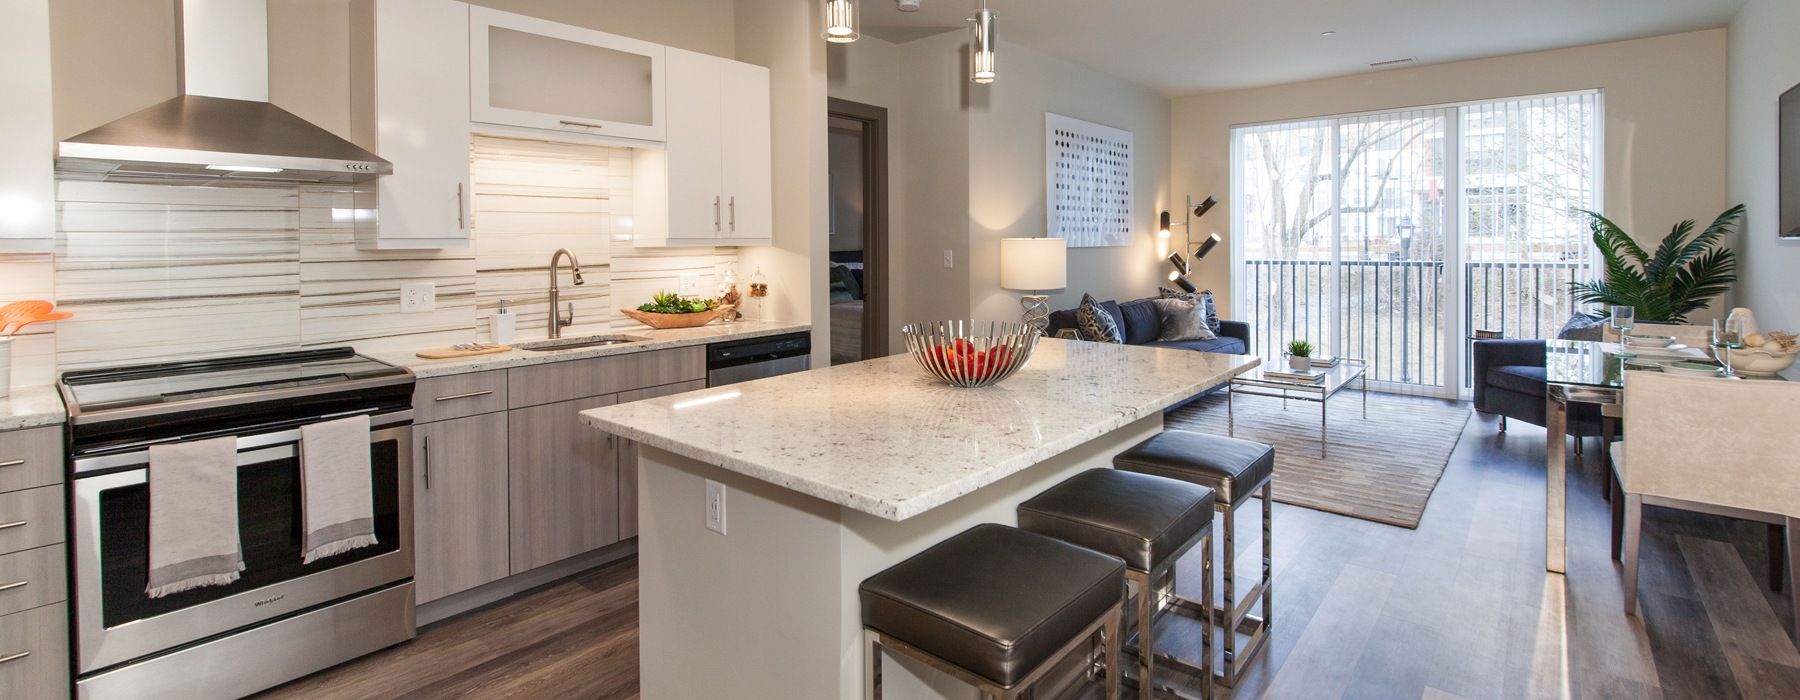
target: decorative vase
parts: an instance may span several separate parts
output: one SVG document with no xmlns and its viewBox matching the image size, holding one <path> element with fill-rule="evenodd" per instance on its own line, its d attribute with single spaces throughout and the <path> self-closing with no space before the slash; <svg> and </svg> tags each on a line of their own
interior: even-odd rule
<svg viewBox="0 0 1800 700">
<path fill-rule="evenodd" d="M 1311 368 L 1311 361 L 1309 357 L 1296 355 L 1288 355 L 1288 365 L 1291 371 L 1303 371 Z"/>
</svg>

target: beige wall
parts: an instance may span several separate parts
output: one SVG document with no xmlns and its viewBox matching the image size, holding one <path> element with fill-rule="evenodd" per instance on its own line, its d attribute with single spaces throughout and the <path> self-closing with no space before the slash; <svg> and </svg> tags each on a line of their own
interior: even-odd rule
<svg viewBox="0 0 1800 700">
<path fill-rule="evenodd" d="M 982 320 L 1017 320 L 1019 292 L 999 288 L 998 240 L 1008 237 L 1041 237 L 1046 233 L 1044 119 L 1046 111 L 1133 131 L 1137 229 L 1132 246 L 1070 249 L 1068 288 L 1051 291 L 1053 308 L 1073 307 L 1085 291 L 1103 299 L 1135 299 L 1154 292 L 1163 252 L 1153 235 L 1156 215 L 1168 203 L 1169 102 L 1155 91 L 1063 61 L 1026 47 L 1002 42 L 1002 75 L 990 86 L 975 86 L 966 79 L 966 33 L 958 31 L 896 45 L 867 36 L 852 45 L 831 48 L 830 95 L 890 109 L 890 245 L 893 263 L 893 322 L 971 317 Z M 944 250 L 953 253 L 953 268 L 943 267 Z"/>
<path fill-rule="evenodd" d="M 811 263 L 828 259 L 828 145 L 825 42 L 817 40 L 820 5 L 806 0 L 736 0 L 736 59 L 770 68 L 773 141 L 773 245 L 741 248 L 739 271 L 746 278 L 760 267 L 769 281 L 768 316 L 778 319 L 815 323 L 812 362 L 814 367 L 829 367 L 828 288 L 825 265 Z"/>
<path fill-rule="evenodd" d="M 970 128 L 960 47 L 967 37 L 960 31 L 895 45 L 866 35 L 854 44 L 829 46 L 829 96 L 886 108 L 889 121 L 889 318 L 895 326 L 913 322 L 963 317 L 969 314 L 969 178 Z M 890 334 L 890 352 L 904 351 L 904 340 L 897 332 Z M 956 266 L 947 269 L 942 264 L 943 250 L 952 250 Z"/>
<path fill-rule="evenodd" d="M 1726 31 L 1721 29 L 1552 51 L 1372 73 L 1264 88 L 1189 96 L 1173 101 L 1173 193 L 1201 199 L 1212 194 L 1221 202 L 1196 229 L 1230 235 L 1229 129 L 1232 125 L 1598 88 L 1605 91 L 1606 126 L 1604 209 L 1609 216 L 1637 237 L 1658 239 L 1684 218 L 1708 221 L 1729 206 L 1726 194 Z M 1229 256 L 1216 254 L 1206 259 L 1193 279 L 1219 293 L 1221 314 L 1230 316 Z M 1764 0 L 1770 7 L 1789 0 Z"/>
<path fill-rule="evenodd" d="M 972 314 L 980 320 L 1017 320 L 1020 293 L 999 288 L 999 240 L 1007 237 L 1043 237 L 1047 229 L 1045 198 L 1045 111 L 1133 132 L 1134 177 L 1133 232 L 1130 246 L 1068 249 L 1068 287 L 1051 294 L 1051 308 L 1074 308 L 1084 292 L 1101 299 L 1125 300 L 1154 295 L 1159 274 L 1166 274 L 1166 263 L 1159 262 L 1167 253 L 1156 240 L 1157 213 L 1169 206 L 1170 102 L 1155 90 L 1105 75 L 1016 44 L 1000 43 L 1000 77 L 991 85 L 972 89 L 970 140 L 970 230 L 969 273 Z"/>
<path fill-rule="evenodd" d="M 1779 200 L 1778 196 L 1777 101 L 1780 94 L 1800 83 L 1800 45 L 1794 41 L 1794 29 L 1800 26 L 1800 4 L 1790 0 L 1751 0 L 1730 27 L 1730 199 L 1748 205 L 1746 226 L 1739 243 L 1740 281 L 1735 302 L 1755 310 L 1762 329 L 1800 329 L 1800 286 L 1796 286 L 1794 272 L 1800 268 L 1800 240 L 1777 240 Z"/>
<path fill-rule="evenodd" d="M 57 0 L 51 4 L 53 89 L 56 139 L 64 139 L 177 95 L 177 0 Z M 271 0 L 272 102 L 364 146 L 374 146 L 372 31 L 370 0 Z M 734 57 L 736 43 L 734 0 L 476 0 L 475 4 L 725 57 Z"/>
</svg>

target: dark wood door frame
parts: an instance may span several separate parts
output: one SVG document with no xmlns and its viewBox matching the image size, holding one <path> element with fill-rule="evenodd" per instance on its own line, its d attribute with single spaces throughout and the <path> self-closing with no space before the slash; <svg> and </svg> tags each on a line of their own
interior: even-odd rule
<svg viewBox="0 0 1800 700">
<path fill-rule="evenodd" d="M 834 98 L 828 98 L 828 116 L 859 122 L 863 125 L 864 203 L 864 275 L 865 299 L 862 341 L 863 359 L 888 356 L 890 335 L 889 309 L 888 194 L 888 112 L 885 108 Z"/>
</svg>

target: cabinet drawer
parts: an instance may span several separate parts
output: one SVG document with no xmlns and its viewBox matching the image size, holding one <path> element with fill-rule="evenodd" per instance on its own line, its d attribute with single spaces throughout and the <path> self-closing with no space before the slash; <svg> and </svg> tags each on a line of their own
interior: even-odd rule
<svg viewBox="0 0 1800 700">
<path fill-rule="evenodd" d="M 610 356 L 540 365 L 509 370 L 509 407 L 518 408 L 553 403 L 705 378 L 705 346 L 691 346 L 681 348 Z"/>
<path fill-rule="evenodd" d="M 67 618 L 65 604 L 58 603 L 0 617 L 0 698 L 60 699 L 69 697 L 69 682 Z"/>
<path fill-rule="evenodd" d="M 45 546 L 0 557 L 0 616 L 66 600 L 65 559 L 63 546 Z"/>
<path fill-rule="evenodd" d="M 423 379 L 417 382 L 415 390 L 415 423 L 424 423 L 505 410 L 507 406 L 507 370 L 490 371 Z"/>
<path fill-rule="evenodd" d="M 0 494 L 0 554 L 8 554 L 62 542 L 64 509 L 63 489 L 57 486 L 49 486 Z"/>
<path fill-rule="evenodd" d="M 62 441 L 63 431 L 60 425 L 0 433 L 0 493 L 61 483 L 63 479 Z"/>
</svg>

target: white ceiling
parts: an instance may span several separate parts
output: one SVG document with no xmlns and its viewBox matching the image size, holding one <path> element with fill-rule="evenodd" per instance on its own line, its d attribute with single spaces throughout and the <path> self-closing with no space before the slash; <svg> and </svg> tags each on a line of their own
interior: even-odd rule
<svg viewBox="0 0 1800 700">
<path fill-rule="evenodd" d="M 1268 85 L 1371 71 L 1369 63 L 1415 57 L 1421 65 L 1591 44 L 1726 26 L 1745 0 L 991 0 L 988 6 L 998 13 L 998 37 L 1175 95 Z M 975 0 L 924 0 L 920 12 L 899 13 L 893 0 L 860 0 L 864 33 L 892 41 L 907 41 L 965 26 Z"/>
</svg>

